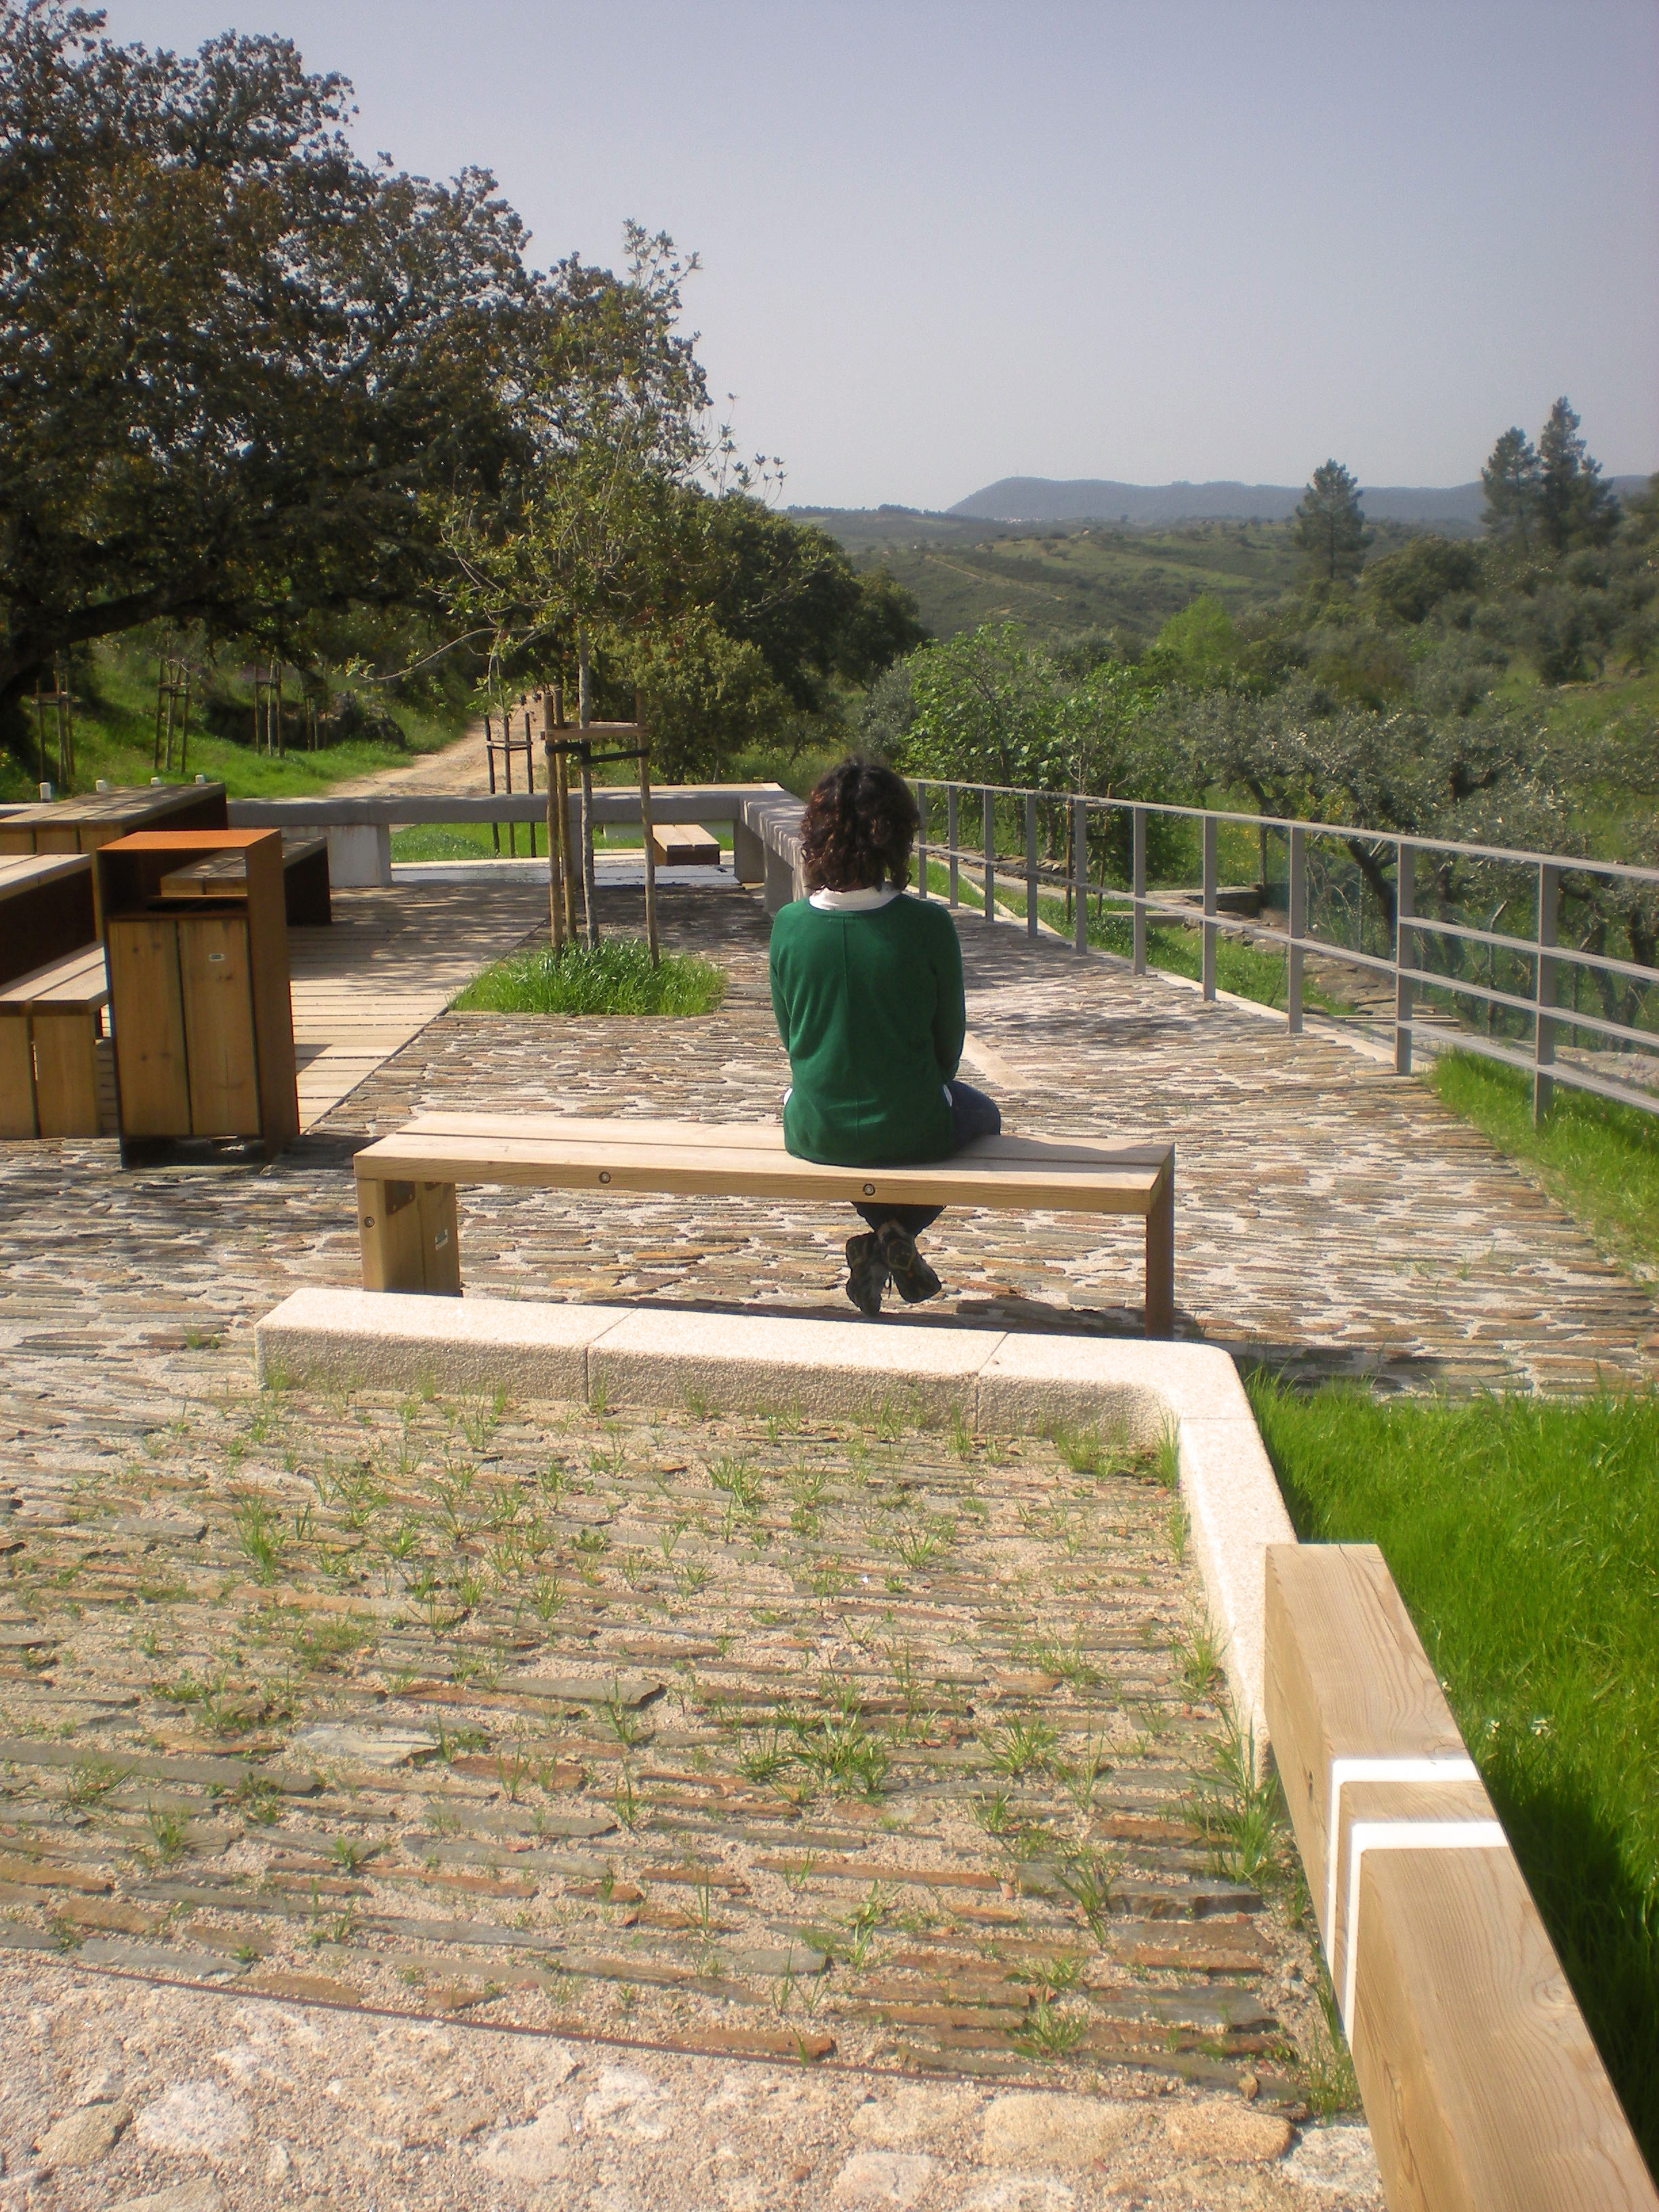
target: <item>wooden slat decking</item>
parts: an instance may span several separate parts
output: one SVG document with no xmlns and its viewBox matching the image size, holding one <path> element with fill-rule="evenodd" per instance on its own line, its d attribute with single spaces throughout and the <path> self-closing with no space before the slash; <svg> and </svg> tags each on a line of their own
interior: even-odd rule
<svg viewBox="0 0 1659 2212">
<path fill-rule="evenodd" d="M 546 920 L 546 890 L 539 884 L 497 881 L 476 884 L 400 883 L 392 888 L 335 891 L 331 927 L 289 930 L 289 952 L 301 1127 L 312 1127 L 435 1018 L 479 968 L 507 952 Z"/>
</svg>

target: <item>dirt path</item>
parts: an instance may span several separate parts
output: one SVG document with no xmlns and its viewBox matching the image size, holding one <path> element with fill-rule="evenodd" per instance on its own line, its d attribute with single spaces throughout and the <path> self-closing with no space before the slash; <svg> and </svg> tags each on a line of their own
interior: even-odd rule
<svg viewBox="0 0 1659 2212">
<path fill-rule="evenodd" d="M 407 765 L 380 770 L 368 776 L 348 780 L 332 787 L 331 796 L 368 796 L 393 792 L 487 792 L 488 781 L 484 726 L 482 720 L 469 727 L 464 736 L 438 751 L 420 756 Z"/>
</svg>

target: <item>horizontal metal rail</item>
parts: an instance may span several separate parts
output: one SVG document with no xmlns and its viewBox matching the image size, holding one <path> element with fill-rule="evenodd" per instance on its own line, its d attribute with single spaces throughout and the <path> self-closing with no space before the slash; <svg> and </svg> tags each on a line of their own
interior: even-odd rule
<svg viewBox="0 0 1659 2212">
<path fill-rule="evenodd" d="M 1182 804 L 1136 800 L 1021 787 L 1004 787 L 927 778 L 908 780 L 933 790 L 956 790 L 1053 805 L 1082 805 L 1092 811 L 1140 811 L 1288 833 L 1294 831 L 1393 848 L 1403 842 L 1422 850 L 1529 866 L 1547 865 L 1568 872 L 1601 873 L 1659 886 L 1659 867 L 1433 838 L 1415 832 L 1375 830 L 1365 826 L 1192 806 Z"/>
<path fill-rule="evenodd" d="M 985 920 L 994 923 L 999 888 L 1023 887 L 1028 933 L 1038 933 L 1040 900 L 1067 896 L 1076 949 L 1087 950 L 1088 901 L 1131 921 L 1133 971 L 1146 972 L 1148 921 L 1171 923 L 1200 933 L 1200 988 L 1206 1000 L 1216 998 L 1216 951 L 1222 933 L 1285 952 L 1287 1029 L 1302 1030 L 1307 957 L 1339 963 L 1393 982 L 1395 1069 L 1411 1072 L 1415 995 L 1435 993 L 1518 1016 L 1531 1027 L 1531 1037 L 1504 1043 L 1462 1021 L 1450 1032 L 1434 1024 L 1434 1048 L 1450 1043 L 1531 1074 L 1536 1116 L 1548 1110 L 1557 1083 L 1656 1114 L 1659 1111 L 1659 1032 L 1564 1002 L 1560 986 L 1567 971 L 1659 988 L 1659 967 L 1558 941 L 1564 894 L 1582 896 L 1587 878 L 1634 890 L 1659 889 L 1659 868 L 1272 815 L 931 778 L 915 779 L 920 817 L 921 896 L 931 896 L 927 866 L 937 860 L 947 869 L 949 903 L 960 904 L 964 866 L 977 878 Z M 1535 929 L 1525 937 L 1419 910 L 1417 882 L 1419 859 L 1441 878 L 1461 865 L 1493 865 L 1525 871 L 1535 897 Z M 1385 954 L 1332 941 L 1310 925 L 1309 840 L 1335 841 L 1350 860 L 1362 853 L 1361 896 L 1376 898 L 1393 942 Z M 1286 927 L 1220 909 L 1218 831 L 1224 826 L 1249 830 L 1263 841 L 1279 836 L 1288 847 Z M 1200 833 L 1202 883 L 1177 899 L 1147 884 L 1146 824 L 1155 816 L 1197 823 Z M 1130 888 L 1089 881 L 1088 823 L 1101 815 L 1128 817 L 1132 850 Z M 1555 1054 L 1562 1034 L 1604 1038 L 1624 1050 L 1636 1079 L 1626 1080 Z M 1435 939 L 1487 951 L 1488 981 L 1421 966 L 1425 943 Z M 1066 811 L 1069 861 L 1038 853 L 1039 811 Z M 1504 953 L 1526 963 L 1531 993 L 1500 988 L 1492 970 Z M 1023 829 L 1024 853 L 998 850 L 998 808 Z M 944 843 L 928 838 L 928 799 L 944 794 L 947 831 Z M 1393 909 L 1377 896 L 1376 875 L 1391 870 Z M 962 842 L 969 823 L 984 828 L 979 847 Z"/>
</svg>

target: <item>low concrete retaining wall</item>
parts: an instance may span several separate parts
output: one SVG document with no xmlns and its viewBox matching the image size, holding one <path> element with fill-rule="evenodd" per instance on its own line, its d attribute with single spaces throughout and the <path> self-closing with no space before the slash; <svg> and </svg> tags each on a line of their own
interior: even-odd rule
<svg viewBox="0 0 1659 2212">
<path fill-rule="evenodd" d="M 546 820 L 546 793 L 392 793 L 382 794 L 232 799 L 227 805 L 232 828 L 279 828 L 295 833 L 328 832 L 331 884 L 337 888 L 391 884 L 391 830 L 395 827 L 475 822 L 538 823 Z M 805 892 L 799 860 L 801 801 L 778 785 L 665 786 L 653 789 L 653 820 L 665 824 L 730 823 L 733 828 L 733 865 L 738 882 L 762 884 L 769 914 Z M 592 796 L 597 823 L 636 823 L 641 819 L 638 789 L 599 786 Z M 579 799 L 573 794 L 570 811 L 573 839 L 579 832 Z"/>
<path fill-rule="evenodd" d="M 1170 1430 L 1178 1443 L 1179 1480 L 1233 1698 L 1260 1747 L 1267 1741 L 1262 1690 L 1264 1563 L 1267 1546 L 1295 1539 L 1232 1360 L 1216 1347 L 849 1321 L 405 1295 L 320 1287 L 300 1290 L 258 1324 L 258 1372 L 392 1391 L 428 1386 L 447 1394 L 504 1389 L 515 1398 L 796 1412 L 829 1419 L 865 1419 L 884 1410 L 928 1424 L 958 1417 L 980 1431 L 1006 1434 L 1093 1427 L 1147 1445 Z"/>
</svg>

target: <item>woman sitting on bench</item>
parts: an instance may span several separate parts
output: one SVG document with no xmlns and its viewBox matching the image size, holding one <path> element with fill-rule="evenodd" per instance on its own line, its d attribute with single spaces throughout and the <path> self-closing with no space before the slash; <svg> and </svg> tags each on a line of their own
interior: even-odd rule
<svg viewBox="0 0 1659 2212">
<path fill-rule="evenodd" d="M 793 1079 L 783 1103 L 786 1149 L 799 1158 L 853 1167 L 918 1164 L 945 1159 L 973 1139 L 1000 1132 L 1000 1112 L 993 1099 L 955 1078 L 966 1028 L 962 954 L 952 920 L 944 904 L 903 897 L 919 817 L 909 788 L 887 768 L 853 757 L 823 776 L 809 795 L 803 822 L 803 865 L 810 896 L 785 906 L 773 921 L 769 975 L 775 1012 Z M 941 1207 L 858 1205 L 869 1231 L 847 1241 L 848 1297 L 865 1316 L 876 1319 L 890 1279 L 907 1304 L 938 1295 L 940 1279 L 917 1251 L 915 1236 L 938 1218 Z"/>
</svg>

